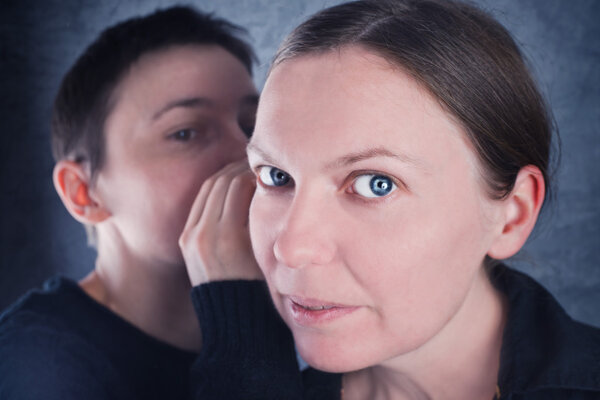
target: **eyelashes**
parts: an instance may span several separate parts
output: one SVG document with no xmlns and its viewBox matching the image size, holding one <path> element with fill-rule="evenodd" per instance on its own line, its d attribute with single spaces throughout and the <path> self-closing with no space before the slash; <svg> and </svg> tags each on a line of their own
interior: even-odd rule
<svg viewBox="0 0 600 400">
<path fill-rule="evenodd" d="M 350 183 L 345 185 L 347 187 L 346 192 L 367 199 L 383 198 L 389 196 L 399 188 L 396 179 L 382 173 L 362 171 L 359 171 L 352 174 L 349 178 Z M 268 189 L 282 189 L 293 186 L 293 179 L 287 172 L 272 166 L 259 166 L 257 169 L 257 179 L 260 185 Z"/>
</svg>

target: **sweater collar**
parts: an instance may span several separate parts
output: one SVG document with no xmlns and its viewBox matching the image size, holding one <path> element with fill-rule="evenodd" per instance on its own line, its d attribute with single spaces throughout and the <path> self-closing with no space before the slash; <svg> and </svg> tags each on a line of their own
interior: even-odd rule
<svg viewBox="0 0 600 400">
<path fill-rule="evenodd" d="M 508 307 L 507 321 L 503 335 L 498 382 L 502 399 L 514 393 L 525 393 L 552 388 L 561 389 L 600 390 L 600 330 L 596 328 L 572 320 L 549 292 L 527 275 L 499 264 L 490 273 L 491 280 L 495 287 L 506 296 Z"/>
</svg>

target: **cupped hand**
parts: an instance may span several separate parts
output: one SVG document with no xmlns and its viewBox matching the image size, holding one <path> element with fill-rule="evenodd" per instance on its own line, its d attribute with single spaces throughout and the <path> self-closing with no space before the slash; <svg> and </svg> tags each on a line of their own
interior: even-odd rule
<svg viewBox="0 0 600 400">
<path fill-rule="evenodd" d="M 182 251 L 190 280 L 194 286 L 211 281 L 241 279 L 264 279 L 254 257 L 251 246 L 248 227 L 248 211 L 255 188 L 255 179 L 247 164 L 247 160 L 243 160 L 228 165 L 204 182 L 194 202 L 182 234 L 179 239 L 179 245 Z"/>
</svg>

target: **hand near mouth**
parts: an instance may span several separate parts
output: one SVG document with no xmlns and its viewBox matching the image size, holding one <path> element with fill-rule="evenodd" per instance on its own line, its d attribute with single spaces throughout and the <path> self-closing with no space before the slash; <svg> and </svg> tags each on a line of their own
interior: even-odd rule
<svg viewBox="0 0 600 400">
<path fill-rule="evenodd" d="M 193 286 L 212 281 L 241 279 L 248 280 L 264 279 L 252 252 L 248 229 L 248 212 L 255 186 L 254 175 L 250 172 L 246 159 L 228 165 L 204 182 L 192 207 L 183 232 L 179 239 L 179 245 L 182 251 L 190 280 Z"/>
</svg>

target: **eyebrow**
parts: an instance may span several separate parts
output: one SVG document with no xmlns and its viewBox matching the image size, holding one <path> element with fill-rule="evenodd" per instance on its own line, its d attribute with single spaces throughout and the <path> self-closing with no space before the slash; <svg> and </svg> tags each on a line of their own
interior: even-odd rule
<svg viewBox="0 0 600 400">
<path fill-rule="evenodd" d="M 363 161 L 368 159 L 380 157 L 389 157 L 410 165 L 422 170 L 427 171 L 428 169 L 427 165 L 421 160 L 407 155 L 394 153 L 383 147 L 376 147 L 353 153 L 342 156 L 324 166 L 326 170 L 339 168 Z M 277 162 L 267 153 L 252 142 L 247 144 L 247 151 L 252 151 L 257 153 L 266 161 L 273 164 L 277 164 Z"/>
<path fill-rule="evenodd" d="M 165 106 L 155 113 L 151 119 L 156 120 L 159 118 L 165 113 L 175 108 L 183 107 L 184 108 L 209 107 L 213 105 L 213 102 L 207 98 L 197 97 L 189 98 L 180 99 L 170 102 Z"/>
<path fill-rule="evenodd" d="M 395 159 L 403 163 L 411 165 L 420 169 L 427 170 L 425 163 L 418 159 L 404 154 L 397 154 L 383 147 L 375 147 L 342 156 L 330 163 L 326 164 L 325 169 L 334 169 L 350 165 L 373 158 L 384 157 Z"/>
<path fill-rule="evenodd" d="M 254 152 L 260 155 L 260 157 L 269 163 L 273 164 L 277 164 L 277 162 L 267 153 L 251 141 L 247 144 L 246 148 L 246 152 Z"/>
<path fill-rule="evenodd" d="M 214 105 L 214 103 L 211 99 L 202 97 L 194 97 L 188 98 L 178 99 L 169 103 L 154 114 L 152 118 L 153 120 L 157 120 L 159 118 L 165 113 L 175 108 L 181 107 L 185 108 L 206 107 L 210 107 Z M 250 95 L 243 96 L 240 100 L 240 104 L 244 104 L 257 105 L 259 100 L 259 94 L 248 94 Z"/>
</svg>

